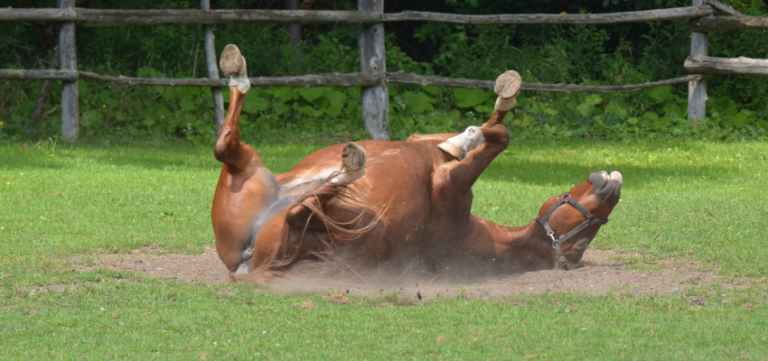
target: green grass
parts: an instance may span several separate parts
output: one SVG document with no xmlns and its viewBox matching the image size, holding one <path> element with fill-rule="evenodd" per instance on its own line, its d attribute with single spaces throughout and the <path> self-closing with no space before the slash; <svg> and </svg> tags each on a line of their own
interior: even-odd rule
<svg viewBox="0 0 768 361">
<path fill-rule="evenodd" d="M 351 298 L 349 305 L 332 304 L 323 295 L 287 296 L 268 294 L 257 284 L 193 285 L 126 272 L 77 270 L 78 264 L 88 264 L 92 252 L 123 252 L 152 244 L 170 252 L 202 252 L 202 246 L 214 243 L 208 212 L 220 168 L 209 148 L 160 144 L 156 147 L 64 146 L 47 142 L 25 149 L 20 143 L 0 143 L 0 343 L 1 359 L 93 359 L 116 358 L 143 359 L 389 359 L 406 356 L 418 359 L 765 359 L 768 354 L 768 254 L 764 239 L 767 232 L 768 198 L 762 195 L 768 174 L 768 143 L 722 143 L 701 141 L 607 142 L 568 141 L 515 143 L 514 138 L 509 150 L 497 158 L 475 187 L 475 213 L 506 225 L 521 225 L 530 222 L 543 201 L 586 179 L 592 170 L 620 170 L 625 177 L 622 199 L 591 247 L 644 254 L 635 267 L 645 269 L 644 260 L 663 258 L 699 260 L 702 268 L 726 276 L 750 276 L 748 288 L 731 289 L 718 285 L 697 285 L 678 295 L 636 297 L 620 288 L 602 296 L 563 293 L 521 296 L 498 300 L 453 299 L 416 304 L 393 295 L 372 299 Z M 318 146 L 288 144 L 257 147 L 272 171 L 283 172 Z M 291 306 L 302 301 L 313 302 L 318 309 L 308 310 Z"/>
</svg>

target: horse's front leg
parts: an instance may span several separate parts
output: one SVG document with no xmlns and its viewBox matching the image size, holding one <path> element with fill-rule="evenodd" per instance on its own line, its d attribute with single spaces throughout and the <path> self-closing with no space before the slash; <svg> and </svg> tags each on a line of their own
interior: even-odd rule
<svg viewBox="0 0 768 361">
<path fill-rule="evenodd" d="M 469 127 L 463 133 L 449 138 L 437 145 L 442 150 L 458 159 L 458 162 L 451 162 L 442 166 L 452 182 L 452 187 L 459 192 L 465 192 L 469 191 L 480 175 L 495 158 L 499 154 L 509 146 L 509 134 L 507 128 L 501 124 L 505 116 L 515 105 L 515 98 L 519 91 L 522 84 L 520 76 L 514 71 L 508 71 L 497 78 L 495 90 L 499 95 L 496 102 L 494 111 L 488 121 L 481 127 L 473 126 Z"/>
<path fill-rule="evenodd" d="M 508 111 L 512 109 L 516 103 L 516 97 L 519 93 L 522 84 L 522 80 L 520 76 L 516 71 L 511 70 L 504 73 L 497 78 L 494 90 L 498 95 L 493 113 L 490 118 L 483 126 L 488 127 L 501 123 Z M 407 141 L 428 141 L 440 143 L 458 135 L 462 133 L 440 133 L 436 134 L 414 134 L 409 137 Z"/>
</svg>

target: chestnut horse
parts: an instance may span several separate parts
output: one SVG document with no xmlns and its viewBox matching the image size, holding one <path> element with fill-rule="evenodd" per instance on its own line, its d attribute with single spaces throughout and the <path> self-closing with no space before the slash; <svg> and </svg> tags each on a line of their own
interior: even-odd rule
<svg viewBox="0 0 768 361">
<path fill-rule="evenodd" d="M 312 153 L 286 173 L 275 175 L 266 167 L 256 150 L 240 141 L 238 123 L 249 84 L 245 60 L 236 46 L 228 45 L 222 53 L 220 65 L 224 74 L 230 77 L 231 97 L 227 115 L 215 147 L 215 156 L 223 165 L 213 201 L 212 218 L 217 252 L 233 278 L 266 279 L 300 259 L 313 258 L 343 250 L 346 258 L 373 267 L 395 259 L 418 257 L 435 270 L 449 262 L 462 259 L 480 262 L 490 261 L 508 268 L 536 270 L 556 267 L 566 269 L 581 267 L 580 261 L 586 249 L 619 200 L 622 178 L 620 173 L 597 172 L 569 191 L 545 201 L 535 220 L 523 227 L 501 226 L 470 213 L 473 198 L 472 187 L 486 167 L 509 145 L 509 132 L 501 122 L 514 104 L 522 82 L 517 72 L 509 71 L 497 79 L 495 90 L 499 97 L 490 119 L 480 127 L 470 127 L 461 134 L 412 135 L 407 141 L 390 142 L 370 140 L 332 146 Z"/>
</svg>

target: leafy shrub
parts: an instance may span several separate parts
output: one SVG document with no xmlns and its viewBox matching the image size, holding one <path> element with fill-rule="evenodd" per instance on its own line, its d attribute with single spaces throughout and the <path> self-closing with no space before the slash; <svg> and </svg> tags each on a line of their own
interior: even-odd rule
<svg viewBox="0 0 768 361">
<path fill-rule="evenodd" d="M 492 80 L 507 69 L 518 69 L 526 82 L 563 83 L 595 85 L 639 83 L 686 75 L 682 62 L 688 54 L 689 30 L 686 20 L 603 26 L 460 26 L 438 23 L 415 24 L 412 36 L 422 47 L 409 45 L 396 31 L 387 30 L 386 46 L 387 70 L 431 75 Z M 695 127 L 687 121 L 687 84 L 646 89 L 642 91 L 610 94 L 523 92 L 509 119 L 510 128 L 521 137 L 647 137 L 690 136 L 722 139 L 765 138 L 768 115 L 768 83 L 765 79 L 715 76 L 709 79 L 708 117 Z M 210 144 L 214 138 L 212 102 L 209 89 L 111 85 L 89 80 L 80 80 L 82 137 L 86 139 L 121 138 L 178 138 Z M 356 88 L 295 88 L 253 89 L 247 99 L 241 123 L 244 137 L 261 141 L 282 141 L 289 139 L 330 142 L 366 138 L 361 120 L 360 91 Z M 111 75 L 185 77 L 205 77 L 201 26 L 78 28 L 78 60 L 80 69 Z M 358 28 L 353 26 L 303 26 L 303 38 L 296 50 L 290 47 L 290 34 L 281 26 L 228 25 L 215 27 L 217 51 L 230 42 L 238 44 L 246 57 L 251 76 L 274 76 L 359 71 Z M 390 84 L 390 120 L 393 139 L 403 139 L 414 133 L 454 132 L 483 122 L 491 112 L 495 96 L 491 91 Z M 588 0 L 576 3 L 562 0 L 523 2 L 508 0 L 445 0 L 458 13 L 614 12 L 690 5 L 688 0 Z M 0 66 L 6 68 L 41 68 L 51 56 L 53 24 L 0 22 L 0 31 L 8 35 L 0 39 Z M 1 82 L 0 90 L 0 137 L 22 137 L 43 82 Z M 710 54 L 714 56 L 768 58 L 768 37 L 756 31 L 710 33 Z M 96 8 L 191 8 L 191 2 L 91 0 L 88 6 Z M 55 87 L 40 134 L 46 138 L 59 133 L 59 88 Z M 767 9 L 762 0 L 730 3 L 746 15 L 764 14 Z M 245 8 L 263 5 L 259 0 L 223 0 L 214 4 L 226 8 Z M 335 9 L 356 9 L 356 1 L 344 0 L 328 5 Z M 55 7 L 55 0 L 33 0 L 35 7 Z M 418 48 L 437 50 L 423 57 Z"/>
</svg>

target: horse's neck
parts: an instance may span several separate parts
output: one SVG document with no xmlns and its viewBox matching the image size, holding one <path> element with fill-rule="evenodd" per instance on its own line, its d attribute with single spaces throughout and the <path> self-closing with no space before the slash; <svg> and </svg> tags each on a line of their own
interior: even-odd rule
<svg viewBox="0 0 768 361">
<path fill-rule="evenodd" d="M 534 221 L 523 227 L 508 227 L 494 224 L 490 230 L 494 238 L 494 242 L 498 245 L 497 249 L 503 249 L 504 253 L 520 255 L 525 254 L 539 258 L 547 258 L 550 253 L 551 244 L 547 241 L 546 234 L 544 234 L 537 222 Z"/>
</svg>

